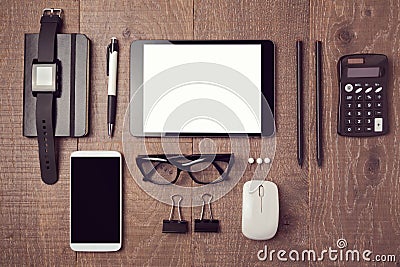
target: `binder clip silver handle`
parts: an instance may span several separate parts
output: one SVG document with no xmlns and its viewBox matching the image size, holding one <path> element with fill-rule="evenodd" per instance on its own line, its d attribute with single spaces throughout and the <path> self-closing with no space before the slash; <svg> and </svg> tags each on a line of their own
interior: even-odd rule
<svg viewBox="0 0 400 267">
<path fill-rule="evenodd" d="M 205 196 L 209 196 L 208 205 L 210 217 L 211 221 L 213 218 L 211 206 L 211 202 L 212 198 L 213 198 L 211 194 L 205 193 L 207 194 L 203 194 L 201 198 L 202 198 L 203 203 L 202 208 L 200 219 L 203 220 L 204 216 L 204 212 L 206 203 L 206 200 L 204 198 Z"/>
<path fill-rule="evenodd" d="M 182 201 L 183 197 L 180 195 L 175 195 L 171 196 L 172 201 L 172 205 L 169 217 L 170 222 L 172 220 L 175 206 L 175 202 L 174 197 L 179 197 L 179 200 L 177 202 L 177 206 L 179 221 L 182 221 L 181 213 L 180 208 L 180 202 Z"/>
</svg>

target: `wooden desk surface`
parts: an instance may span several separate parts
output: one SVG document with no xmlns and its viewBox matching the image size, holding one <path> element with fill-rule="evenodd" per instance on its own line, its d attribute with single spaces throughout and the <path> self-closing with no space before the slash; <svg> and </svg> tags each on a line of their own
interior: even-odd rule
<svg viewBox="0 0 400 267">
<path fill-rule="evenodd" d="M 398 267 L 400 263 L 400 158 L 399 139 L 400 111 L 399 68 L 400 1 L 316 1 L 261 1 L 203 0 L 117 1 L 113 3 L 103 0 L 81 1 L 1 1 L 0 18 L 0 93 L 0 127 L 1 131 L 0 144 L 0 266 L 88 265 L 209 266 L 277 265 L 308 266 L 394 266 L 395 263 L 352 262 L 280 262 L 275 258 L 272 263 L 258 261 L 256 253 L 266 245 L 275 250 L 337 249 L 336 242 L 340 237 L 347 240 L 349 249 L 372 250 L 374 254 L 395 254 Z M 241 235 L 241 192 L 243 183 L 252 177 L 248 170 L 237 186 L 228 194 L 212 206 L 216 217 L 221 220 L 222 228 L 220 234 L 200 234 L 191 232 L 185 235 L 169 235 L 161 233 L 161 220 L 167 216 L 170 207 L 151 198 L 138 187 L 126 167 L 124 174 L 124 220 L 123 249 L 116 253 L 76 253 L 69 248 L 69 156 L 72 151 L 98 149 L 122 151 L 122 124 L 129 97 L 129 47 L 131 42 L 139 39 L 272 39 L 277 47 L 276 93 L 277 149 L 269 179 L 277 183 L 280 189 L 281 212 L 279 230 L 275 238 L 265 242 L 250 241 Z M 38 32 L 40 12 L 44 7 L 58 7 L 64 10 L 64 33 L 78 32 L 86 34 L 92 41 L 90 136 L 78 139 L 66 138 L 57 142 L 60 153 L 59 182 L 51 187 L 41 182 L 36 140 L 22 137 L 23 55 L 24 33 Z M 336 134 L 338 93 L 336 63 L 341 55 L 362 52 L 384 53 L 389 57 L 390 71 L 389 76 L 390 134 L 379 138 L 342 138 Z M 115 36 L 120 40 L 119 99 L 115 138 L 109 139 L 106 132 L 106 103 L 105 50 L 111 36 Z M 296 115 L 295 43 L 297 39 L 305 41 L 305 129 L 306 158 L 303 169 L 298 167 L 296 157 Z M 323 126 L 324 160 L 322 168 L 318 168 L 315 160 L 314 69 L 313 50 L 316 39 L 323 41 Z M 188 153 L 197 152 L 200 138 L 186 138 L 181 143 Z M 183 211 L 189 221 L 199 216 L 200 208 L 185 208 Z M 254 156 L 258 150 L 257 141 L 252 141 Z M 222 140 L 216 140 L 222 152 L 225 148 Z"/>
</svg>

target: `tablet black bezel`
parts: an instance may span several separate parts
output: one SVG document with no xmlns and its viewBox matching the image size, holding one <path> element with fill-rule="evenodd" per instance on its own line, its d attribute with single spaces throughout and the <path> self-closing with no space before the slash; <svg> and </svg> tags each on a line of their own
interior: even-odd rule
<svg viewBox="0 0 400 267">
<path fill-rule="evenodd" d="M 252 136 L 273 136 L 275 131 L 275 47 L 273 42 L 269 40 L 181 40 L 139 40 L 132 42 L 130 52 L 130 100 L 143 83 L 143 48 L 145 44 L 195 45 L 236 44 L 261 44 L 261 54 L 262 58 L 261 63 L 261 91 L 271 110 L 272 114 L 272 118 L 267 114 L 261 114 L 261 133 L 231 133 L 227 134 L 221 133 L 168 133 L 147 133 L 143 132 L 143 107 L 143 103 L 138 103 L 135 100 L 135 105 L 129 105 L 129 111 L 130 115 L 129 122 L 130 132 L 133 136 L 150 137 L 173 136 L 193 137 L 198 136 L 220 137 L 233 136 L 241 136 L 245 135 Z M 262 105 L 261 110 L 269 109 L 265 105 L 265 101 L 261 101 Z M 137 97 L 143 97 L 142 92 L 139 91 Z"/>
</svg>

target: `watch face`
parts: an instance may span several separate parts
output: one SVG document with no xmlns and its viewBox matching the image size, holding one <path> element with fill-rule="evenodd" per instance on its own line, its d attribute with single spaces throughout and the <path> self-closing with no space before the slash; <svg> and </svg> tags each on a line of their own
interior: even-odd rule
<svg viewBox="0 0 400 267">
<path fill-rule="evenodd" d="M 53 68 L 51 67 L 38 66 L 36 70 L 36 84 L 40 86 L 51 86 L 53 83 L 52 78 Z"/>
<path fill-rule="evenodd" d="M 32 91 L 35 92 L 55 92 L 56 90 L 56 74 L 57 70 L 56 63 L 52 63 L 54 64 L 33 64 L 32 67 Z"/>
</svg>

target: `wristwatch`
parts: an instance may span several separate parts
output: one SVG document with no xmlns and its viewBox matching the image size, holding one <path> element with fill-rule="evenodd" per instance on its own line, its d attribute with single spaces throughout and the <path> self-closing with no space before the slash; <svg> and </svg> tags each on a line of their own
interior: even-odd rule
<svg viewBox="0 0 400 267">
<path fill-rule="evenodd" d="M 55 134 L 54 115 L 55 98 L 59 95 L 59 63 L 56 56 L 56 42 L 57 34 L 62 24 L 61 13 L 62 9 L 45 8 L 40 21 L 41 25 L 38 44 L 38 58 L 32 63 L 32 92 L 36 99 L 36 123 L 39 153 L 41 176 L 44 183 L 49 184 L 54 184 L 58 180 L 54 138 Z"/>
</svg>

